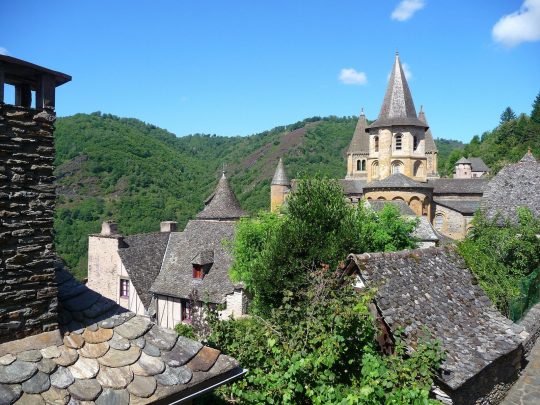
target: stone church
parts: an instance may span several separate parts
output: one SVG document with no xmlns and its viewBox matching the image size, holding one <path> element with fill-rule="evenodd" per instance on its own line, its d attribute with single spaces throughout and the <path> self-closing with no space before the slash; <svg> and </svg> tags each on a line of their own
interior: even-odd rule
<svg viewBox="0 0 540 405">
<path fill-rule="evenodd" d="M 481 160 L 475 163 L 479 168 L 474 176 L 464 175 L 460 166 L 456 176 L 452 179 L 440 178 L 438 171 L 438 152 L 433 136 L 423 109 L 417 114 L 411 93 L 397 52 L 379 115 L 375 121 L 369 124 L 362 110 L 346 155 L 347 172 L 344 179 L 340 179 L 346 198 L 354 204 L 364 197 L 368 202 L 389 201 L 398 206 L 405 205 L 416 215 L 428 221 L 439 234 L 455 239 L 463 238 L 466 234 L 475 211 L 479 206 L 487 181 L 483 175 L 490 170 L 480 164 Z M 279 161 L 271 186 L 271 210 L 276 211 L 285 200 L 294 183 L 288 180 L 283 162 Z M 382 204 L 371 204 L 378 207 Z"/>
</svg>

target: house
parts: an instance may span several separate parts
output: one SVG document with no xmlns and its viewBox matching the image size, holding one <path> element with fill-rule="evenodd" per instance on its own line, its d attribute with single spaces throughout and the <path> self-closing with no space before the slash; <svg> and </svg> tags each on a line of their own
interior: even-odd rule
<svg viewBox="0 0 540 405">
<path fill-rule="evenodd" d="M 455 166 L 455 170 L 453 178 L 457 179 L 470 178 L 476 178 L 488 175 L 491 169 L 485 164 L 481 158 L 476 157 L 472 157 L 468 158 L 462 157 L 456 162 Z"/>
<path fill-rule="evenodd" d="M 143 315 L 155 316 L 159 325 L 171 328 L 181 322 L 190 322 L 192 306 L 205 302 L 214 308 L 221 306 L 220 315 L 223 319 L 233 316 L 237 317 L 246 314 L 248 298 L 241 283 L 232 283 L 228 274 L 232 261 L 228 246 L 234 238 L 235 223 L 245 215 L 223 172 L 215 191 L 205 204 L 204 208 L 194 219 L 189 221 L 182 232 L 177 231 L 177 223 L 171 221 L 161 222 L 161 232 L 124 236 L 118 234 L 116 223 L 104 222 L 101 233 L 89 236 L 88 286 L 133 312 Z"/>
<path fill-rule="evenodd" d="M 375 121 L 369 124 L 363 110 L 360 115 L 346 154 L 346 175 L 344 179 L 339 179 L 344 195 L 350 202 L 355 203 L 362 199 L 387 201 L 400 200 L 405 202 L 419 217 L 423 217 L 439 234 L 454 239 L 461 239 L 466 235 L 475 211 L 479 206 L 487 181 L 483 177 L 489 170 L 479 158 L 470 158 L 470 176 L 466 178 L 443 179 L 438 176 L 438 151 L 423 108 L 417 115 L 411 92 L 397 53 L 379 115 Z M 295 181 L 288 181 L 283 163 L 280 159 L 271 187 L 271 209 L 277 211 L 288 195 Z"/>
<path fill-rule="evenodd" d="M 346 265 L 346 274 L 356 274 L 359 279 L 357 286 L 377 289 L 372 309 L 383 332 L 382 349 L 387 352 L 391 349 L 396 331 L 401 330 L 406 343 L 413 351 L 426 326 L 432 336 L 440 341 L 446 356 L 437 379 L 438 389 L 434 391 L 443 402 L 457 404 L 498 403 L 516 379 L 521 366 L 523 339 L 529 335 L 523 329 L 500 314 L 479 286 L 471 272 L 453 246 L 446 246 L 387 253 L 373 253 L 349 256 Z"/>
<path fill-rule="evenodd" d="M 57 259 L 53 247 L 53 220 L 55 205 L 55 188 L 53 172 L 54 154 L 55 88 L 72 80 L 70 76 L 8 56 L 0 55 L 0 188 L 0 205 L 9 209 L 0 211 L 1 226 L 0 263 L 0 404 L 98 404 L 191 403 L 192 399 L 221 385 L 242 377 L 245 373 L 236 360 L 198 342 L 178 335 L 172 330 L 161 327 L 147 317 L 128 311 L 112 300 L 78 282 Z M 4 82 L 15 86 L 15 105 L 5 104 L 3 98 Z M 121 239 L 114 236 L 114 226 L 107 224 L 108 247 L 113 248 Z M 134 288 L 145 281 L 132 279 Z M 128 242 L 128 250 L 141 242 Z M 36 91 L 35 104 L 32 108 L 32 91 Z M 138 295 L 142 303 L 146 299 L 142 292 Z"/>
</svg>

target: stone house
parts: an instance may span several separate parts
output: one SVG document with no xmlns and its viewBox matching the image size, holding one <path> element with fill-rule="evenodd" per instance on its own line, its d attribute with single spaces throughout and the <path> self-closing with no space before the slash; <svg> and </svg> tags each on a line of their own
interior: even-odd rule
<svg viewBox="0 0 540 405">
<path fill-rule="evenodd" d="M 406 344 L 413 351 L 426 326 L 433 337 L 440 340 L 446 356 L 437 379 L 437 388 L 434 392 L 443 403 L 464 404 L 490 404 L 499 402 L 516 379 L 521 366 L 523 341 L 528 335 L 525 330 L 501 315 L 478 285 L 464 261 L 453 248 L 447 246 L 388 253 L 373 253 L 349 256 L 345 266 L 347 274 L 357 274 L 359 291 L 363 288 L 377 287 L 372 309 L 382 331 L 379 340 L 384 352 L 392 352 L 395 331 L 402 330 Z"/>
<path fill-rule="evenodd" d="M 8 56 L 0 55 L 0 224 L 0 392 L 0 404 L 58 404 L 75 403 L 96 404 L 191 403 L 192 399 L 218 386 L 242 377 L 245 373 L 236 360 L 190 339 L 178 336 L 174 331 L 158 326 L 148 318 L 127 311 L 116 303 L 75 280 L 56 258 L 53 246 L 53 220 L 55 205 L 55 188 L 52 163 L 55 155 L 53 136 L 55 117 L 55 88 L 70 81 L 70 76 Z M 3 96 L 5 83 L 15 86 L 15 105 L 5 104 Z M 34 91 L 35 107 L 30 106 Z"/>
<path fill-rule="evenodd" d="M 361 200 L 405 201 L 418 217 L 424 217 L 442 236 L 458 239 L 465 237 L 474 213 L 479 206 L 487 181 L 479 176 L 489 170 L 480 159 L 471 158 L 476 170 L 471 169 L 469 178 L 441 179 L 438 174 L 438 151 L 424 111 L 416 112 L 412 96 L 397 53 L 378 118 L 370 126 L 362 110 L 349 146 L 346 152 L 347 158 L 346 162 L 347 172 L 345 178 L 339 180 L 346 198 L 354 204 Z M 295 181 L 290 182 L 286 175 L 283 163 L 280 159 L 271 187 L 271 210 L 276 211 L 285 200 Z"/>
<path fill-rule="evenodd" d="M 233 240 L 236 221 L 245 215 L 223 172 L 214 193 L 206 202 L 204 209 L 194 219 L 189 221 L 182 232 L 177 231 L 175 222 L 161 222 L 161 232 L 128 236 L 124 237 L 118 234 L 116 224 L 104 222 L 101 234 L 89 236 L 88 286 L 135 313 L 155 316 L 159 325 L 172 328 L 178 323 L 191 321 L 193 306 L 199 307 L 204 301 L 214 308 L 222 306 L 219 313 L 222 319 L 241 316 L 247 312 L 248 298 L 241 283 L 234 284 L 227 275 L 232 262 L 227 244 Z"/>
<path fill-rule="evenodd" d="M 482 177 L 488 175 L 490 171 L 489 167 L 485 164 L 481 158 L 473 157 L 468 158 L 462 157 L 456 162 L 455 166 L 455 170 L 453 178 L 457 179 L 470 178 L 475 178 Z"/>
</svg>

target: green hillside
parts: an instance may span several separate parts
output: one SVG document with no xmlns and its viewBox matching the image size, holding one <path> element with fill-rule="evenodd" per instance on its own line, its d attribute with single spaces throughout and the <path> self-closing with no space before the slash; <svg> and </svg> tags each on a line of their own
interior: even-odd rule
<svg viewBox="0 0 540 405">
<path fill-rule="evenodd" d="M 86 275 L 88 234 L 99 232 L 101 221 L 108 219 L 116 219 L 122 234 L 157 231 L 162 220 L 177 220 L 181 227 L 203 207 L 203 202 L 212 192 L 224 164 L 233 188 L 244 208 L 251 212 L 269 208 L 270 183 L 279 157 L 283 157 L 290 178 L 308 174 L 320 173 L 333 178 L 343 178 L 346 172 L 345 151 L 352 137 L 357 117 L 315 117 L 248 137 L 224 137 L 199 134 L 181 137 L 135 119 L 122 118 L 97 112 L 92 114 L 79 114 L 58 119 L 56 125 L 56 174 L 59 194 L 55 219 L 56 249 L 80 278 Z M 454 148 L 464 148 L 460 142 L 437 139 L 440 161 L 444 163 Z"/>
</svg>

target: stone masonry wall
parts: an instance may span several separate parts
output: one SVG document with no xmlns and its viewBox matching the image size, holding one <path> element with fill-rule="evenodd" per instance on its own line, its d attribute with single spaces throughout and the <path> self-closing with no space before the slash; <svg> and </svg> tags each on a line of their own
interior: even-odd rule
<svg viewBox="0 0 540 405">
<path fill-rule="evenodd" d="M 57 329 L 57 290 L 54 278 L 53 231 L 53 218 L 55 203 L 55 190 L 53 173 L 54 145 L 53 135 L 55 116 L 53 110 L 24 108 L 0 103 L 0 303 L 0 343 L 38 334 L 42 332 Z"/>
</svg>

